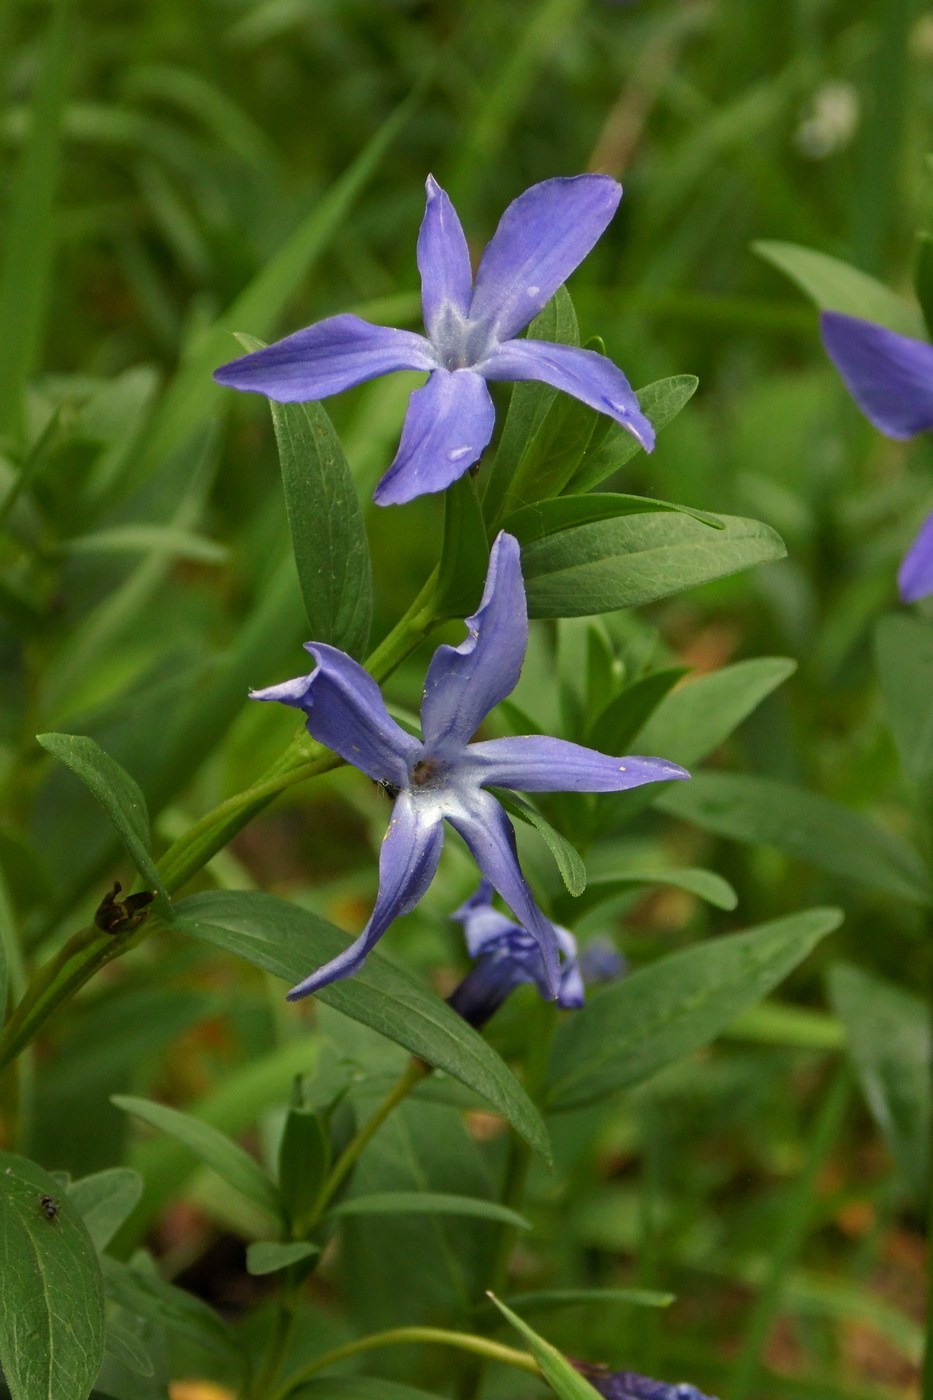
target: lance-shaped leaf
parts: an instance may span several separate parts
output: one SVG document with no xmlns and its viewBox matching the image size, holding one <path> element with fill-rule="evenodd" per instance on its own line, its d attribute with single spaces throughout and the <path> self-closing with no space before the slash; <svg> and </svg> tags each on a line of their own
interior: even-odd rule
<svg viewBox="0 0 933 1400">
<path fill-rule="evenodd" d="M 337 646 L 359 659 L 366 653 L 372 613 L 372 574 L 369 550 L 353 477 L 329 415 L 319 402 L 282 404 L 270 401 L 297 571 L 311 636 L 317 641 Z M 264 342 L 242 333 L 237 337 L 247 350 L 260 349 Z"/>
<path fill-rule="evenodd" d="M 150 852 L 150 831 L 148 811 L 143 793 L 133 778 L 91 738 L 79 735 L 48 733 L 37 736 L 37 742 L 71 769 L 90 791 L 114 826 L 121 842 L 148 887 L 158 892 L 167 904 L 168 898 Z"/>
<path fill-rule="evenodd" d="M 817 942 L 841 923 L 841 912 L 834 909 L 814 909 L 677 952 L 593 994 L 584 1008 L 560 1026 L 553 1045 L 549 1073 L 548 1102 L 553 1110 L 569 1109 L 596 1101 L 609 1093 L 644 1081 L 663 1067 L 706 1045 L 744 1010 L 760 1000 L 807 955 Z"/>
<path fill-rule="evenodd" d="M 104 1345 L 104 1307 L 103 1282 L 96 1252 L 79 1213 L 53 1178 L 30 1160 L 8 1153 L 0 1153 L 0 1276 L 3 1282 L 3 1304 L 0 1310 L 0 1361 L 13 1400 L 85 1400 L 102 1361 Z"/>
</svg>

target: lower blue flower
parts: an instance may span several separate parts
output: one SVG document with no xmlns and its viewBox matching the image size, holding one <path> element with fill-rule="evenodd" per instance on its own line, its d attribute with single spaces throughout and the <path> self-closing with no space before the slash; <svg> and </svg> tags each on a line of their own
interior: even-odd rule
<svg viewBox="0 0 933 1400">
<path fill-rule="evenodd" d="M 482 1027 L 518 985 L 534 984 L 544 998 L 550 999 L 551 994 L 540 944 L 526 929 L 492 908 L 493 888 L 489 880 L 483 879 L 475 894 L 450 916 L 462 924 L 469 953 L 475 964 L 448 999 L 450 1006 L 476 1028 Z M 559 1007 L 577 1010 L 584 1002 L 584 987 L 578 966 L 576 941 L 566 928 L 552 925 L 560 951 L 560 985 L 556 1000 Z"/>
<path fill-rule="evenodd" d="M 654 1380 L 634 1372 L 624 1371 L 610 1371 L 603 1367 L 588 1365 L 573 1361 L 575 1367 L 605 1400 L 716 1400 L 699 1391 L 694 1385 L 685 1382 L 671 1383 Z"/>
</svg>

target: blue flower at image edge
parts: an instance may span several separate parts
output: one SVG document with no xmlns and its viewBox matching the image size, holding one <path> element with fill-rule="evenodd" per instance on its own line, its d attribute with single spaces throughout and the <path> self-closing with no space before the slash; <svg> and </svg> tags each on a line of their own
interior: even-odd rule
<svg viewBox="0 0 933 1400">
<path fill-rule="evenodd" d="M 626 1371 L 610 1371 L 605 1368 L 574 1362 L 575 1366 L 600 1395 L 606 1400 L 715 1400 L 715 1397 L 706 1396 L 690 1383 L 668 1383 L 651 1379 L 640 1374 Z"/>
<path fill-rule="evenodd" d="M 330 317 L 220 368 L 213 375 L 222 386 L 261 393 L 280 403 L 316 401 L 395 370 L 428 371 L 428 381 L 411 395 L 397 455 L 373 494 L 378 505 L 399 504 L 446 488 L 480 458 L 493 433 L 494 409 L 486 382 L 537 380 L 562 390 L 621 423 L 648 452 L 654 448 L 654 432 L 624 374 L 609 359 L 593 351 L 531 339 L 516 339 L 595 245 L 615 213 L 623 190 L 610 176 L 586 175 L 551 179 L 533 186 L 509 205 L 482 256 L 474 283 L 465 235 L 450 199 L 429 175 L 426 208 L 417 244 L 425 335 L 373 325 L 349 313 Z"/>
<path fill-rule="evenodd" d="M 825 348 L 860 410 L 884 435 L 896 440 L 904 440 L 933 429 L 933 346 L 871 322 L 836 312 L 824 312 L 820 319 Z M 925 520 L 915 540 L 905 556 L 898 574 L 899 591 L 904 602 L 914 602 L 933 592 L 933 512 Z"/>
<path fill-rule="evenodd" d="M 689 776 L 685 769 L 656 757 L 612 757 L 565 740 L 535 735 L 468 743 L 487 715 L 517 685 L 527 645 L 527 611 L 518 542 L 502 532 L 493 544 L 483 596 L 478 611 L 467 620 L 468 638 L 458 647 L 443 645 L 436 650 L 427 672 L 421 710 L 422 740 L 405 731 L 388 713 L 376 681 L 346 653 L 325 644 L 306 644 L 317 665 L 311 674 L 253 693 L 253 699 L 277 701 L 303 710 L 310 735 L 381 784 L 394 796 L 393 811 L 381 849 L 378 893 L 372 915 L 361 935 L 342 953 L 309 976 L 288 994 L 294 1000 L 358 970 L 373 946 L 396 918 L 414 908 L 429 886 L 440 860 L 444 819 L 461 835 L 481 870 L 542 951 L 546 994 L 555 999 L 561 992 L 559 938 L 553 925 L 539 910 L 518 864 L 514 831 L 503 808 L 487 788 L 493 786 L 526 791 L 608 792 Z"/>
</svg>

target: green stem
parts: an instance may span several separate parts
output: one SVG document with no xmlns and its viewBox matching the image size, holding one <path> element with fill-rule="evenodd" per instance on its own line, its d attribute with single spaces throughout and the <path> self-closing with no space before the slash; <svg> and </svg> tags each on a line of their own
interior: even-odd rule
<svg viewBox="0 0 933 1400">
<path fill-rule="evenodd" d="M 249 1387 L 249 1392 L 257 1400 L 264 1400 L 270 1393 L 273 1385 L 281 1369 L 287 1350 L 295 1320 L 295 1300 L 291 1291 L 283 1287 L 283 1292 L 277 1303 L 275 1320 L 267 1352 L 262 1365 L 254 1380 Z"/>
<path fill-rule="evenodd" d="M 311 1224 L 315 1224 L 342 1184 L 365 1148 L 378 1130 L 394 1110 L 431 1071 L 431 1065 L 412 1057 L 397 1083 L 339 1156 L 322 1186 L 319 1198 L 312 1213 Z"/>
<path fill-rule="evenodd" d="M 358 1355 L 366 1351 L 390 1346 L 420 1343 L 450 1346 L 494 1360 L 535 1375 L 540 1375 L 539 1367 L 531 1356 L 518 1350 L 476 1335 L 423 1326 L 411 1326 L 392 1329 L 361 1338 L 325 1353 L 292 1374 L 281 1388 L 273 1394 L 272 1400 L 285 1400 L 313 1376 L 345 1359 Z"/>
<path fill-rule="evenodd" d="M 851 1083 L 847 1065 L 843 1063 L 837 1069 L 823 1100 L 810 1136 L 810 1147 L 802 1173 L 790 1189 L 779 1232 L 771 1253 L 767 1277 L 751 1312 L 741 1350 L 735 1368 L 729 1400 L 744 1400 L 755 1387 L 760 1365 L 760 1354 L 780 1306 L 789 1273 L 809 1229 L 819 1173 L 838 1139 L 850 1099 Z"/>
<path fill-rule="evenodd" d="M 288 787 L 341 765 L 342 759 L 301 733 L 258 782 L 215 807 L 169 848 L 158 865 L 167 891 L 172 894 L 185 884 L 264 807 Z M 152 919 L 140 928 L 124 934 L 105 934 L 92 925 L 76 932 L 55 956 L 39 969 L 0 1035 L 0 1069 L 6 1065 L 33 1038 L 56 1007 L 71 998 L 100 968 L 129 950 L 161 925 Z M 438 570 L 434 571 L 399 623 L 373 652 L 366 665 L 376 681 L 382 682 L 439 622 L 433 604 Z"/>
</svg>

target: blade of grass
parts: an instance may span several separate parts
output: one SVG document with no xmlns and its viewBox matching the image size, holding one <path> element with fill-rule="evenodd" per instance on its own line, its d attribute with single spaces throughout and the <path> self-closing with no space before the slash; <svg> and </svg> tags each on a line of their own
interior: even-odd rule
<svg viewBox="0 0 933 1400">
<path fill-rule="evenodd" d="M 70 0 L 57 0 L 52 7 L 43 65 L 34 95 L 29 133 L 14 176 L 6 220 L 6 234 L 0 255 L 0 305 L 3 309 L 3 334 L 0 338 L 0 432 L 18 428 L 25 382 L 37 363 L 50 295 L 50 276 L 55 239 L 53 209 L 60 162 L 60 128 L 71 48 Z"/>
</svg>

